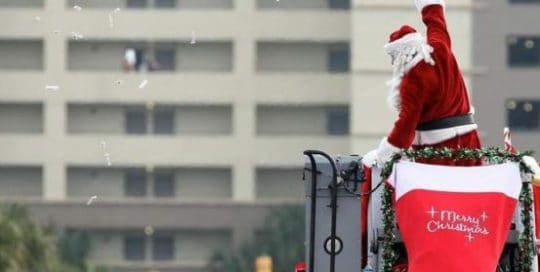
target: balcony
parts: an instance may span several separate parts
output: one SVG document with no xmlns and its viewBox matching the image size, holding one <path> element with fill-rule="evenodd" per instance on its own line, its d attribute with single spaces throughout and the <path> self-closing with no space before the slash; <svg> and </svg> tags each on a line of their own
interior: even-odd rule
<svg viewBox="0 0 540 272">
<path fill-rule="evenodd" d="M 217 168 L 201 167 L 197 168 L 173 167 L 140 168 L 104 167 L 80 167 L 68 167 L 67 174 L 67 198 L 74 200 L 87 201 L 90 196 L 98 196 L 100 200 L 112 201 L 117 200 L 134 200 L 179 201 L 205 201 L 230 200 L 232 196 L 232 177 L 230 168 Z"/>
<path fill-rule="evenodd" d="M 312 9 L 323 10 L 329 9 L 330 10 L 346 10 L 350 9 L 351 0 L 290 0 L 282 2 L 278 1 L 257 0 L 257 8 L 265 10 L 267 9 L 290 10 L 308 10 Z"/>
<path fill-rule="evenodd" d="M 232 246 L 232 231 L 225 229 L 199 230 L 195 229 L 156 229 L 148 225 L 146 228 L 140 229 L 112 230 L 89 230 L 92 247 L 100 250 L 90 250 L 89 262 L 96 265 L 104 265 L 110 268 L 132 271 L 146 267 L 155 269 L 159 266 L 169 272 L 169 269 L 204 268 L 213 253 L 217 250 L 230 250 Z"/>
<path fill-rule="evenodd" d="M 261 73 L 283 72 L 298 73 L 296 72 L 311 73 L 320 73 L 324 72 L 331 73 L 348 73 L 350 69 L 350 51 L 348 42 L 284 42 L 262 41 L 257 43 L 257 71 Z"/>
<path fill-rule="evenodd" d="M 200 42 L 194 46 L 188 42 L 172 41 L 146 41 L 142 40 L 138 41 L 118 40 L 114 41 L 96 40 L 85 40 L 83 41 L 70 41 L 68 47 L 68 70 L 75 71 L 91 71 L 108 72 L 122 69 L 127 72 L 135 71 L 142 72 L 168 72 L 173 71 L 185 73 L 196 72 L 205 72 L 212 73 L 229 72 L 233 70 L 232 53 L 232 42 Z"/>
<path fill-rule="evenodd" d="M 143 136 L 150 134 L 169 137 L 194 135 L 203 136 L 220 136 L 232 134 L 232 110 L 230 106 L 212 105 L 189 105 L 155 104 L 142 105 L 138 104 L 125 105 L 105 104 L 68 104 L 68 121 L 67 131 L 71 134 L 92 134 L 115 135 L 122 134 Z"/>
<path fill-rule="evenodd" d="M 43 40 L 34 39 L 22 40 L 24 39 L 10 40 L 3 39 L 5 40 L 0 40 L 0 59 L 2 60 L 0 63 L 0 70 L 42 70 L 43 68 L 44 55 L 43 50 Z"/>
<path fill-rule="evenodd" d="M 40 199 L 42 196 L 43 185 L 42 178 L 42 167 L 38 166 L 2 166 L 0 169 L 0 197 L 4 199 Z"/>
<path fill-rule="evenodd" d="M 201 10 L 224 9 L 232 9 L 234 6 L 233 0 L 120 0 L 116 1 L 104 0 L 94 0 L 83 3 L 84 8 L 94 9 L 115 8 L 117 7 L 129 9 L 150 10 L 171 10 L 175 9 L 190 10 Z M 75 5 L 81 5 L 80 1 L 74 0 L 67 0 L 67 6 L 72 7 Z"/>
<path fill-rule="evenodd" d="M 29 103 L 0 103 L 0 134 L 43 134 L 43 121 L 44 117 L 43 110 L 43 105 L 40 103 L 33 104 Z"/>
<path fill-rule="evenodd" d="M 0 8 L 42 8 L 44 5 L 44 0 L 1 0 L 0 3 Z"/>
</svg>

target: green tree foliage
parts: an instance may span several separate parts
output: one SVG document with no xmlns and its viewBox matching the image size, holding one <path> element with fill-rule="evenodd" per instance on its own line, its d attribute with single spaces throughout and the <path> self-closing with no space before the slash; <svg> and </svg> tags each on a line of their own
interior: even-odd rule
<svg viewBox="0 0 540 272">
<path fill-rule="evenodd" d="M 304 210 L 303 206 L 288 206 L 281 208 L 272 210 L 265 219 L 264 224 L 256 236 L 254 240 L 243 245 L 238 249 L 230 253 L 224 251 L 216 252 L 211 259 L 210 264 L 211 269 L 216 272 L 253 272 L 255 259 L 259 256 L 266 255 L 271 256 L 273 260 L 273 271 L 278 272 L 282 272 L 293 271 L 295 263 L 304 260 L 304 251 L 305 229 Z"/>
<path fill-rule="evenodd" d="M 7 272 L 70 272 L 85 271 L 84 260 L 88 251 L 88 238 L 83 235 L 74 238 L 70 236 L 62 237 L 61 242 L 57 244 L 57 240 L 52 232 L 46 232 L 31 221 L 25 209 L 19 205 L 13 204 L 0 206 L 0 271 Z M 62 256 L 61 251 L 71 250 L 69 249 L 77 249 L 72 253 Z M 75 246 L 75 244 L 81 244 L 81 246 Z M 66 261 L 61 257 L 67 257 Z M 87 248 L 83 250 L 79 248 Z"/>
</svg>

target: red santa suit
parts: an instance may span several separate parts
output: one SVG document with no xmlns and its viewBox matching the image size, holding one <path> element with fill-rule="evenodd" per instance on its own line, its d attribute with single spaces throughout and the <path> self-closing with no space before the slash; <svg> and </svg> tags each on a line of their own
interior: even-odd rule
<svg viewBox="0 0 540 272">
<path fill-rule="evenodd" d="M 441 148 L 446 147 L 455 149 L 462 148 L 481 148 L 476 126 L 472 117 L 473 110 L 463 78 L 456 59 L 452 51 L 452 46 L 445 18 L 443 0 L 415 0 L 416 6 L 427 29 L 427 34 L 425 38 L 413 28 L 409 26 L 404 26 L 390 35 L 389 43 L 385 45 L 386 52 L 392 57 L 393 77 L 388 83 L 390 89 L 388 99 L 389 105 L 398 112 L 398 117 L 391 131 L 381 142 L 378 148 L 366 154 L 362 160 L 366 167 L 376 165 L 380 167 L 389 160 L 394 153 L 407 148 L 420 149 L 427 147 Z M 420 161 L 426 163 L 448 165 L 479 165 L 480 161 L 444 159 L 432 159 L 428 161 Z M 363 205 L 362 218 L 363 236 L 366 237 L 367 204 L 365 199 Z M 365 182 L 363 189 L 364 193 L 370 189 L 371 182 Z M 364 258 L 367 252 L 363 252 Z"/>
<path fill-rule="evenodd" d="M 392 56 L 394 69 L 393 78 L 389 82 L 390 92 L 388 100 L 398 113 L 398 117 L 389 135 L 382 140 L 378 148 L 364 156 L 364 162 L 368 165 L 387 162 L 393 153 L 403 149 L 412 148 L 417 149 L 426 147 L 471 148 L 480 148 L 480 143 L 477 131 L 477 127 L 472 118 L 473 109 L 470 103 L 466 87 L 456 59 L 452 51 L 451 41 L 446 25 L 443 0 L 416 0 L 416 5 L 427 28 L 427 37 L 425 38 L 410 26 L 404 26 L 390 35 L 390 42 L 384 47 L 388 54 Z M 469 161 L 457 161 L 447 160 L 431 160 L 430 163 L 449 165 L 471 165 L 480 163 Z"/>
</svg>

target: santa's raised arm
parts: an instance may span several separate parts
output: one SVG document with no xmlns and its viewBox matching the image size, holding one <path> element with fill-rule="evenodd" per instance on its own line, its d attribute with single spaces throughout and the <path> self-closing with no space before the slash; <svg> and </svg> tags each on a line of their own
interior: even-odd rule
<svg viewBox="0 0 540 272">
<path fill-rule="evenodd" d="M 451 40 L 445 18 L 445 4 L 443 0 L 416 0 L 415 4 L 427 29 L 426 37 L 417 32 L 412 26 L 405 25 L 391 34 L 388 42 L 384 47 L 385 51 L 392 57 L 393 77 L 388 83 L 389 87 L 388 103 L 397 111 L 398 116 L 391 131 L 381 142 L 378 148 L 365 155 L 363 160 L 366 165 L 382 164 L 390 159 L 392 154 L 402 149 L 412 148 L 416 149 L 428 146 L 435 147 L 462 148 L 480 148 L 480 143 L 467 90 L 456 59 L 452 51 Z M 479 163 L 467 161 L 441 160 L 433 163 L 452 165 L 468 165 Z"/>
</svg>

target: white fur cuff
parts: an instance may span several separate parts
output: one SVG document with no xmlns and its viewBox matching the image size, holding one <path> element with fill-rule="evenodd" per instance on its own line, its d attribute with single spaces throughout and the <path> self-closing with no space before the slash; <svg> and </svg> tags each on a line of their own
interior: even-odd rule
<svg viewBox="0 0 540 272">
<path fill-rule="evenodd" d="M 378 158 L 381 163 L 385 163 L 391 160 L 393 154 L 400 151 L 401 149 L 389 143 L 386 137 L 381 141 L 377 150 L 377 154 Z"/>
<path fill-rule="evenodd" d="M 538 163 L 534 157 L 528 156 L 523 156 L 523 162 L 532 170 L 534 175 L 540 175 L 540 167 Z"/>
<path fill-rule="evenodd" d="M 445 3 L 444 0 L 415 0 L 415 3 L 418 10 L 420 12 L 422 11 L 424 7 L 431 5 L 435 5 L 436 4 L 440 5 L 444 8 L 445 7 Z"/>
</svg>

